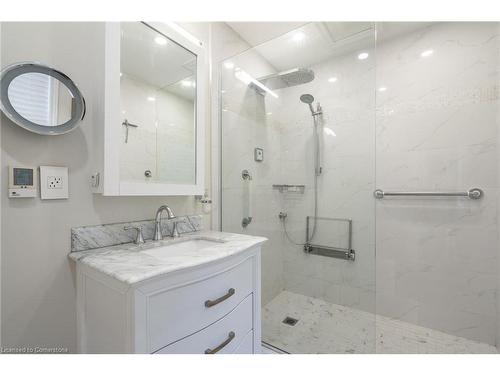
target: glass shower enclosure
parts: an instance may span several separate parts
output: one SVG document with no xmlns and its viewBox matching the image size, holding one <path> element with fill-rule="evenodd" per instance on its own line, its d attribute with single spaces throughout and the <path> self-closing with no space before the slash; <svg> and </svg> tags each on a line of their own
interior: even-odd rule
<svg viewBox="0 0 500 375">
<path fill-rule="evenodd" d="M 498 80 L 498 25 L 494 23 L 365 23 L 313 22 L 222 62 L 220 90 L 221 190 L 221 230 L 268 237 L 262 251 L 262 345 L 273 351 L 291 353 L 496 353 L 498 266 L 497 190 Z"/>
</svg>

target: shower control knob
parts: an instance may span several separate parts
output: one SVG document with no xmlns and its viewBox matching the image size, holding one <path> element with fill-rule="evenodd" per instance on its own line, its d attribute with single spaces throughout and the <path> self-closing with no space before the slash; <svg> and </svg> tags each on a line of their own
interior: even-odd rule
<svg viewBox="0 0 500 375">
<path fill-rule="evenodd" d="M 278 216 L 280 220 L 282 220 L 286 219 L 287 215 L 287 213 L 285 212 L 280 212 Z"/>
</svg>

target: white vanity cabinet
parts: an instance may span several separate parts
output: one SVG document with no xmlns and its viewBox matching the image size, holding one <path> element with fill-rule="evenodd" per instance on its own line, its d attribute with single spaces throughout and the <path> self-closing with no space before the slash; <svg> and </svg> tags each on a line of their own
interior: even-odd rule
<svg viewBox="0 0 500 375">
<path fill-rule="evenodd" d="M 119 281 L 82 263 L 77 262 L 77 296 L 78 348 L 80 353 L 150 353 L 195 354 L 230 353 L 247 354 L 260 352 L 260 244 L 231 256 L 212 262 L 166 274 L 131 285 Z"/>
</svg>

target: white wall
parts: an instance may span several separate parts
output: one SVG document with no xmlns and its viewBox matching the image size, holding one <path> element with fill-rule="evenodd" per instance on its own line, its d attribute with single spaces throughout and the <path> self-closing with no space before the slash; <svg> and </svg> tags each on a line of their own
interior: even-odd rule
<svg viewBox="0 0 500 375">
<path fill-rule="evenodd" d="M 169 204 L 177 215 L 199 213 L 199 206 L 192 197 L 105 197 L 91 194 L 89 187 L 89 178 L 92 172 L 90 157 L 93 151 L 92 139 L 93 116 L 103 94 L 99 92 L 100 82 L 95 82 L 93 72 L 99 70 L 91 56 L 99 54 L 103 44 L 102 35 L 103 23 L 2 23 L 1 60 L 2 67 L 15 62 L 34 60 L 51 65 L 65 72 L 78 84 L 85 96 L 88 105 L 86 117 L 79 128 L 69 134 L 55 137 L 43 137 L 28 132 L 14 125 L 2 115 L 1 144 L 2 192 L 1 196 L 2 252 L 1 276 L 2 298 L 2 345 L 7 346 L 53 346 L 66 347 L 73 353 L 76 349 L 75 293 L 73 264 L 66 258 L 70 248 L 70 228 L 77 226 L 152 218 L 157 207 L 161 204 Z M 69 167 L 70 199 L 60 201 L 42 201 L 38 199 L 8 199 L 6 190 L 7 180 L 6 167 L 13 164 L 38 165 L 65 165 Z M 205 224 L 210 223 L 208 216 Z"/>
<path fill-rule="evenodd" d="M 495 345 L 497 318 L 496 288 L 498 276 L 497 262 L 499 249 L 497 219 L 498 173 L 498 105 L 499 32 L 497 23 L 442 23 L 377 44 L 377 87 L 387 87 L 386 91 L 377 93 L 377 187 L 387 190 L 464 191 L 472 187 L 484 189 L 485 195 L 482 200 L 394 198 L 377 202 L 377 313 L 460 336 Z M 435 51 L 429 57 L 422 57 L 421 53 L 428 50 Z"/>
</svg>

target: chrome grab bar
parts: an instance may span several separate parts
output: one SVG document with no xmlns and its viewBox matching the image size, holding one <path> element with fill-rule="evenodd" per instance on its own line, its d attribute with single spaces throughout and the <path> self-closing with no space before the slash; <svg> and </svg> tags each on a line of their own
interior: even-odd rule
<svg viewBox="0 0 500 375">
<path fill-rule="evenodd" d="M 467 191 L 463 192 L 386 192 L 380 189 L 375 190 L 373 194 L 376 199 L 382 199 L 387 196 L 418 196 L 431 197 L 435 196 L 446 197 L 466 197 L 472 199 L 478 199 L 482 198 L 484 194 L 483 190 L 476 188 L 472 188 Z"/>
<path fill-rule="evenodd" d="M 217 348 L 211 349 L 207 349 L 205 350 L 205 354 L 215 354 L 229 344 L 235 337 L 235 332 L 231 331 L 230 331 L 228 335 L 228 338 L 216 347 Z"/>
<path fill-rule="evenodd" d="M 234 288 L 230 288 L 226 294 L 214 300 L 206 300 L 205 302 L 205 306 L 208 308 L 216 305 L 222 302 L 230 297 L 235 294 L 235 290 Z"/>
</svg>

